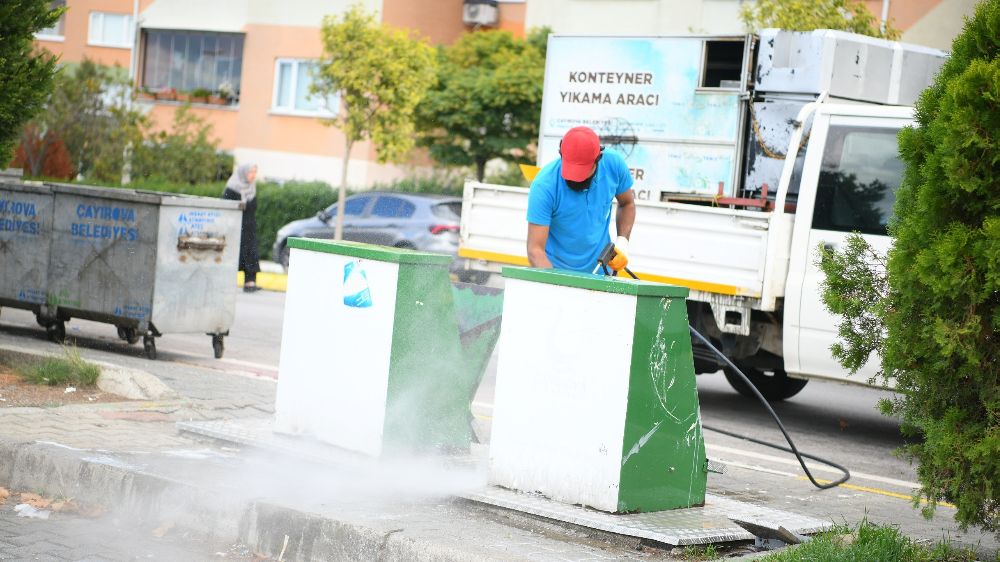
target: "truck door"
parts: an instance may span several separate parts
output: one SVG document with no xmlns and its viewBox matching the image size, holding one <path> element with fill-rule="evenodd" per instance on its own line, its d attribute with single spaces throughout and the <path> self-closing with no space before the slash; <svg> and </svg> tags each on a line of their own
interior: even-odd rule
<svg viewBox="0 0 1000 562">
<path fill-rule="evenodd" d="M 824 276 L 816 264 L 820 245 L 841 250 L 850 232 L 859 232 L 883 259 L 891 244 L 886 229 L 895 199 L 895 192 L 901 181 L 904 166 L 898 154 L 897 133 L 910 121 L 902 118 L 828 114 L 821 113 L 814 124 L 802 176 L 786 288 L 786 305 L 784 339 L 787 372 L 864 383 L 877 371 L 878 358 L 874 357 L 853 377 L 848 380 L 846 371 L 833 358 L 830 347 L 838 341 L 836 317 L 827 311 L 820 297 L 820 286 Z"/>
</svg>

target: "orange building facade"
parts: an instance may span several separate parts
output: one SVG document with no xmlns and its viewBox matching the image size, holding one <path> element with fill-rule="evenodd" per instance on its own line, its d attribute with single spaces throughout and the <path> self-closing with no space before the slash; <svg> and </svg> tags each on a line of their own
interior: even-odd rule
<svg viewBox="0 0 1000 562">
<path fill-rule="evenodd" d="M 62 62 L 75 63 L 87 58 L 101 64 L 128 69 L 140 93 L 140 101 L 157 128 L 168 128 L 178 107 L 189 102 L 193 112 L 210 123 L 221 148 L 234 154 L 238 163 L 258 163 L 262 177 L 277 180 L 322 180 L 336 186 L 340 181 L 345 145 L 342 133 L 323 123 L 339 109 L 338 99 L 317 100 L 308 93 L 313 64 L 324 55 L 319 32 L 324 16 L 340 14 L 354 3 L 346 0 L 290 0 L 281 4 L 267 0 L 235 0 L 209 3 L 196 0 L 67 0 L 56 2 L 68 8 L 60 24 L 37 35 L 37 44 L 60 56 Z M 466 24 L 465 0 L 364 0 L 364 8 L 377 14 L 385 25 L 408 29 L 436 44 L 449 44 L 476 26 Z M 427 163 L 387 165 L 375 162 L 373 147 L 367 142 L 354 145 L 348 170 L 348 185 L 365 186 L 402 177 Z M 497 2 L 489 26 L 508 30 L 523 37 L 525 8 L 524 1 Z"/>
</svg>

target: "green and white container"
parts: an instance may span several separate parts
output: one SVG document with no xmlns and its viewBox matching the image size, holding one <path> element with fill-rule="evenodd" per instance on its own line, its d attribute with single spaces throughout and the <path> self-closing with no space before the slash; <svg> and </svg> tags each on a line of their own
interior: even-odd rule
<svg viewBox="0 0 1000 562">
<path fill-rule="evenodd" d="M 327 443 L 372 456 L 468 450 L 471 437 L 469 404 L 486 362 L 464 355 L 449 272 L 451 256 L 356 243 L 292 238 L 288 243 L 291 250 L 276 403 L 275 431 L 310 436 Z M 480 338 L 467 347 L 489 355 L 493 344 Z"/>
<path fill-rule="evenodd" d="M 505 292 L 490 452 L 490 484 L 527 492 L 536 492 L 565 503 L 585 505 L 608 512 L 646 512 L 702 505 L 705 497 L 706 461 L 685 302 L 688 288 L 552 270 L 504 268 Z"/>
</svg>

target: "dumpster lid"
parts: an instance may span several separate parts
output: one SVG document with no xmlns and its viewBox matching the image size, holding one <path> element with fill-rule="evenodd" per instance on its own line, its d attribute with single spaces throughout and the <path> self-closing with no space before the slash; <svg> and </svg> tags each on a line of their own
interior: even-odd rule
<svg viewBox="0 0 1000 562">
<path fill-rule="evenodd" d="M 640 296 L 687 298 L 689 294 L 689 288 L 621 277 L 615 277 L 562 270 L 513 267 L 503 267 L 502 272 L 503 277 L 563 286 L 621 294 Z"/>
<path fill-rule="evenodd" d="M 92 197 L 139 203 L 159 204 L 163 196 L 152 192 L 138 192 L 134 190 L 126 188 L 116 188 L 74 184 L 56 183 L 47 183 L 55 193 L 63 193 L 75 195 L 84 195 L 88 197 Z"/>
<path fill-rule="evenodd" d="M 0 190 L 27 193 L 47 195 L 51 194 L 51 189 L 47 186 L 41 183 L 24 183 L 11 178 L 2 178 L 0 181 Z"/>
<path fill-rule="evenodd" d="M 174 194 L 172 193 L 168 195 L 160 193 L 162 206 L 173 206 L 192 207 L 222 209 L 240 210 L 243 206 L 242 201 L 182 194 Z M 139 193 L 151 193 L 153 192 L 139 191 Z"/>
<path fill-rule="evenodd" d="M 448 265 L 453 261 L 453 257 L 448 255 L 354 242 L 299 238 L 292 237 L 288 241 L 288 247 L 293 248 L 389 262 L 430 265 Z"/>
</svg>

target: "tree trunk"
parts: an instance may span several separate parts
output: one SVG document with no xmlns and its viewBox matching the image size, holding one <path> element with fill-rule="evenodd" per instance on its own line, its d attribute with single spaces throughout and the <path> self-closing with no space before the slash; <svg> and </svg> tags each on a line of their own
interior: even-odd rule
<svg viewBox="0 0 1000 562">
<path fill-rule="evenodd" d="M 343 236 L 343 224 L 345 213 L 345 205 L 347 181 L 348 174 L 347 174 L 350 157 L 350 153 L 353 145 L 353 140 L 347 138 L 345 148 L 342 166 L 341 182 L 339 188 L 334 240 L 342 240 Z"/>
<path fill-rule="evenodd" d="M 476 159 L 476 171 L 477 181 L 482 182 L 485 176 L 485 169 L 487 161 L 483 159 Z"/>
</svg>

